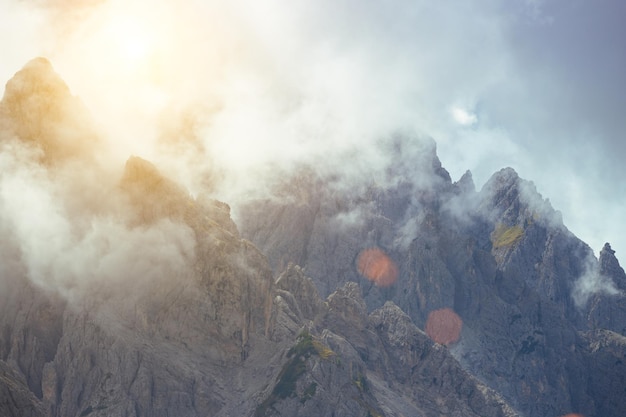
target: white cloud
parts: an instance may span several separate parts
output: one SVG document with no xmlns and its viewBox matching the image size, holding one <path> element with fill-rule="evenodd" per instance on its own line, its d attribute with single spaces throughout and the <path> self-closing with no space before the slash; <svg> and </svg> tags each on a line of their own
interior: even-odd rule
<svg viewBox="0 0 626 417">
<path fill-rule="evenodd" d="M 594 191 L 601 171 L 618 178 L 626 175 L 617 158 L 610 163 L 610 156 L 621 150 L 616 132 L 626 130 L 618 117 L 607 118 L 621 107 L 623 59 L 616 48 L 610 49 L 601 34 L 621 26 L 609 19 L 611 7 L 595 21 L 598 11 L 591 5 L 538 1 L 508 3 L 492 0 L 465 2 L 400 1 L 392 7 L 380 2 L 344 0 L 289 3 L 239 1 L 228 4 L 218 1 L 174 3 L 163 1 L 95 1 L 76 12 L 75 2 L 35 2 L 45 8 L 33 8 L 33 2 L 3 1 L 0 5 L 2 59 L 0 74 L 7 78 L 35 54 L 48 54 L 57 70 L 107 129 L 121 159 L 132 153 L 140 154 L 181 175 L 188 187 L 195 188 L 193 170 L 205 163 L 234 172 L 225 182 L 229 189 L 247 182 L 249 190 L 261 187 L 252 181 L 277 167 L 288 168 L 300 160 L 342 167 L 357 172 L 380 169 L 389 159 L 376 153 L 375 142 L 395 130 L 408 130 L 437 140 L 442 161 L 455 179 L 470 168 L 479 188 L 496 169 L 511 165 L 524 177 L 532 180 L 563 214 L 567 226 L 585 240 L 610 241 L 617 250 L 626 250 L 626 231 L 615 220 L 593 214 L 624 206 L 626 197 L 605 188 Z M 104 51 L 89 45 L 101 38 L 96 29 L 105 25 L 107 14 L 122 12 L 143 22 L 136 27 L 158 28 L 158 50 L 152 52 L 150 71 L 123 72 L 124 65 L 112 66 Z M 199 149 L 213 151 L 213 155 L 187 150 L 184 162 L 174 162 L 155 145 L 163 133 L 161 126 L 179 126 L 191 113 L 195 122 L 190 136 Z M 583 130 L 593 133 L 595 147 L 582 153 L 586 162 L 574 178 L 585 196 L 573 200 L 561 182 L 581 164 L 581 153 L 576 151 L 586 140 L 576 134 Z M 611 140 L 617 151 L 606 150 Z M 591 237 L 588 224 L 597 225 Z M 344 158 L 361 152 L 362 158 Z M 173 129 L 168 136 L 183 135 Z"/>
<path fill-rule="evenodd" d="M 582 275 L 575 282 L 572 292 L 572 296 L 577 307 L 581 308 L 585 307 L 589 298 L 595 294 L 614 295 L 620 294 L 620 291 L 616 287 L 612 280 L 608 277 L 601 275 L 598 270 L 598 264 L 596 259 L 591 257 L 586 260 L 585 269 Z"/>
<path fill-rule="evenodd" d="M 451 112 L 452 116 L 457 123 L 463 126 L 471 126 L 477 123 L 478 121 L 477 115 L 467 110 L 460 107 L 451 107 Z"/>
<path fill-rule="evenodd" d="M 149 282 L 154 286 L 185 273 L 195 260 L 195 239 L 189 227 L 166 220 L 150 225 L 130 227 L 126 202 L 108 172 L 90 164 L 66 166 L 61 165 L 49 170 L 37 162 L 37 153 L 24 144 L 5 136 L 0 138 L 0 226 L 3 242 L 0 246 L 0 263 L 11 263 L 16 253 L 27 277 L 41 287 L 58 292 L 69 300 L 78 300 L 86 294 L 95 294 L 101 289 L 126 293 Z M 86 200 L 96 201 L 105 196 L 106 200 L 95 211 L 89 202 L 74 201 L 76 192 Z"/>
</svg>

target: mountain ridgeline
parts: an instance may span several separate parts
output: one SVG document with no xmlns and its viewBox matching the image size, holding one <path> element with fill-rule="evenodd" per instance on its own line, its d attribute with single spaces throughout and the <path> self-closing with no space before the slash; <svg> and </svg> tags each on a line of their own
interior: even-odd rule
<svg viewBox="0 0 626 417">
<path fill-rule="evenodd" d="M 439 162 L 433 140 L 398 134 L 381 146 L 393 155 L 394 165 L 353 184 L 338 171 L 318 173 L 311 165 L 284 175 L 265 198 L 238 202 L 232 219 L 229 205 L 206 196 L 193 196 L 150 162 L 133 155 L 122 167 L 110 168 L 100 155 L 104 143 L 79 99 L 74 96 L 46 59 L 38 58 L 30 62 L 7 83 L 0 109 L 0 413 L 8 417 L 280 416 L 557 417 L 574 414 L 586 417 L 620 417 L 626 415 L 626 276 L 608 242 L 598 257 L 564 226 L 557 210 L 511 168 L 500 170 L 477 192 L 469 172 L 455 183 Z"/>
</svg>

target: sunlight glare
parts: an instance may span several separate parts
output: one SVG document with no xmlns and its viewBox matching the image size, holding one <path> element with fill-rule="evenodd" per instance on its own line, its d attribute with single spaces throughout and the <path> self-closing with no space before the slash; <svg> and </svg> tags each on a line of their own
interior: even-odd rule
<svg viewBox="0 0 626 417">
<path fill-rule="evenodd" d="M 151 54 L 155 52 L 155 41 L 154 36 L 143 24 L 129 16 L 124 16 L 109 20 L 105 25 L 102 32 L 103 36 L 108 40 L 105 45 L 111 58 L 115 61 L 122 65 L 128 70 L 137 70 L 141 67 L 150 64 L 145 60 L 148 60 Z"/>
<path fill-rule="evenodd" d="M 108 0 L 83 10 L 80 21 L 72 21 L 72 30 L 63 33 L 62 44 L 49 57 L 72 90 L 86 105 L 116 156 L 120 158 L 129 153 L 155 159 L 163 138 L 163 126 L 175 126 L 182 109 L 191 109 L 195 112 L 204 112 L 207 120 L 224 101 L 236 108 L 241 106 L 240 102 L 229 100 L 234 72 L 227 70 L 240 66 L 245 52 L 242 34 L 218 12 L 222 6 L 211 6 L 200 3 L 181 4 L 162 0 Z M 258 138 L 259 130 L 249 131 L 235 129 L 232 133 L 248 138 Z M 230 141 L 227 153 L 241 155 L 240 150 Z M 203 136 L 196 139 L 204 141 L 206 132 L 199 127 L 194 133 Z M 235 158 L 238 165 L 249 162 Z M 250 126 L 248 121 L 237 126 Z M 166 132 L 175 136 L 178 132 Z M 254 155 L 265 154 L 257 151 Z"/>
</svg>

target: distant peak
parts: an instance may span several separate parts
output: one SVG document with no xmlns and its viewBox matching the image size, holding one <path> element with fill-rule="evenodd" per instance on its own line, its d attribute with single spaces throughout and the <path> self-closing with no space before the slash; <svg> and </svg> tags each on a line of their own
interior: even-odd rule
<svg viewBox="0 0 626 417">
<path fill-rule="evenodd" d="M 600 252 L 599 262 L 600 268 L 600 274 L 610 277 L 617 287 L 623 291 L 626 291 L 626 274 L 615 256 L 615 251 L 611 247 L 608 241 Z"/>
<path fill-rule="evenodd" d="M 6 85 L 3 101 L 8 102 L 18 102 L 25 99 L 29 96 L 36 94 L 48 95 L 52 94 L 54 98 L 69 96 L 70 92 L 69 88 L 63 80 L 55 71 L 49 60 L 43 57 L 38 57 L 30 61 L 9 80 Z"/>
<path fill-rule="evenodd" d="M 492 180 L 500 184 L 505 185 L 512 185 L 519 180 L 519 175 L 514 169 L 510 167 L 506 167 L 493 174 Z"/>
<path fill-rule="evenodd" d="M 127 161 L 125 165 L 124 177 L 127 182 L 137 182 L 147 178 L 156 179 L 161 179 L 162 177 L 160 173 L 154 164 L 140 157 L 133 155 Z"/>
<path fill-rule="evenodd" d="M 517 202 L 519 197 L 519 177 L 515 170 L 511 168 L 505 168 L 493 174 L 484 186 L 481 193 L 485 194 L 488 198 L 492 200 L 495 206 L 502 205 L 508 206 Z"/>
<path fill-rule="evenodd" d="M 91 120 L 91 116 L 80 100 L 72 95 L 67 84 L 55 71 L 49 60 L 40 56 L 30 61 L 7 82 L 0 106 L 0 116 L 4 119 L 14 135 L 23 141 L 39 147 L 42 151 L 42 160 L 52 164 L 72 157 L 88 157 L 93 154 L 93 146 L 100 141 Z"/>
<path fill-rule="evenodd" d="M 470 170 L 467 170 L 455 184 L 461 192 L 472 192 L 476 191 L 475 185 L 472 174 Z"/>
<path fill-rule="evenodd" d="M 194 211 L 195 204 L 183 188 L 173 181 L 164 176 L 153 163 L 136 156 L 131 156 L 126 163 L 120 183 L 121 188 L 127 193 L 136 210 L 139 222 L 149 224 L 163 218 L 167 218 L 180 220 L 185 219 L 186 215 Z"/>
<path fill-rule="evenodd" d="M 533 223 L 537 222 L 547 226 L 560 228 L 564 225 L 560 212 L 554 210 L 548 199 L 543 198 L 536 188 L 533 182 L 522 179 L 513 168 L 508 167 L 501 170 L 492 175 L 481 191 L 484 199 L 495 209 L 495 213 L 500 222 L 511 225 Z"/>
<path fill-rule="evenodd" d="M 609 254 L 614 256 L 615 252 L 616 251 L 612 250 L 610 243 L 606 242 L 602 250 L 601 251 L 601 255 L 604 254 L 605 256 Z"/>
<path fill-rule="evenodd" d="M 131 189 L 139 193 L 144 199 L 147 195 L 151 195 L 165 198 L 175 195 L 185 196 L 186 194 L 178 185 L 164 176 L 153 163 L 137 156 L 131 156 L 126 162 L 123 175 L 121 182 L 122 188 Z"/>
<path fill-rule="evenodd" d="M 43 57 L 36 57 L 28 62 L 24 65 L 23 69 L 34 68 L 43 68 L 50 71 L 54 71 L 51 63 L 47 58 Z"/>
</svg>

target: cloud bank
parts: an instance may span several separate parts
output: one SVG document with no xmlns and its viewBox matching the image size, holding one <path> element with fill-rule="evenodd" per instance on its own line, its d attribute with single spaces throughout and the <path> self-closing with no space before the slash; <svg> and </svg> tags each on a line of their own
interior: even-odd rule
<svg viewBox="0 0 626 417">
<path fill-rule="evenodd" d="M 31 151 L 14 142 L 11 147 L 4 145 L 0 157 L 0 223 L 3 229 L 3 243 L 0 255 L 4 263 L 17 253 L 27 275 L 36 284 L 44 288 L 57 291 L 71 301 L 88 293 L 96 293 L 103 288 L 116 288 L 122 292 L 131 291 L 148 282 L 155 286 L 165 278 L 180 277 L 195 260 L 194 236 L 190 229 L 166 219 L 146 227 L 131 227 L 123 213 L 122 201 L 111 184 L 93 183 L 89 188 L 107 193 L 111 207 L 99 213 L 84 205 L 69 204 L 75 184 L 69 183 L 67 177 L 51 174 L 29 155 Z M 4 273 L 20 273 L 15 265 L 13 270 Z"/>
<path fill-rule="evenodd" d="M 196 193 L 209 187 L 226 201 L 264 191 L 260 179 L 302 163 L 350 169 L 356 176 L 394 163 L 387 154 L 381 154 L 377 142 L 397 131 L 410 131 L 417 137 L 428 136 L 436 139 L 442 162 L 455 179 L 470 168 L 479 187 L 502 166 L 512 166 L 524 177 L 532 180 L 563 214 L 565 225 L 596 249 L 609 240 L 618 251 L 626 247 L 621 208 L 626 201 L 626 186 L 619 180 L 626 172 L 618 157 L 626 150 L 621 139 L 626 126 L 619 113 L 626 101 L 624 29 L 620 22 L 626 8 L 621 2 L 515 1 L 442 2 L 402 1 L 391 6 L 376 2 L 259 2 L 188 1 L 184 2 L 103 0 L 88 2 L 5 1 L 1 6 L 7 39 L 21 38 L 20 46 L 2 41 L 7 58 L 0 66 L 0 73 L 8 76 L 34 55 L 46 55 L 94 114 L 119 160 L 136 153 L 154 161 Z"/>
<path fill-rule="evenodd" d="M 190 228 L 167 219 L 138 225 L 132 219 L 136 209 L 119 184 L 122 167 L 112 168 L 100 157 L 103 149 L 98 135 L 82 116 L 80 102 L 70 95 L 67 87 L 45 59 L 35 59 L 27 64 L 8 84 L 0 106 L 0 228 L 3 238 L 0 247 L 1 285 L 26 275 L 35 284 L 45 289 L 58 292 L 66 299 L 73 302 L 84 301 L 86 295 L 105 297 L 113 291 L 126 295 L 147 284 L 160 286 L 166 278 L 175 285 L 177 279 L 187 274 L 195 259 L 195 237 Z"/>
</svg>

